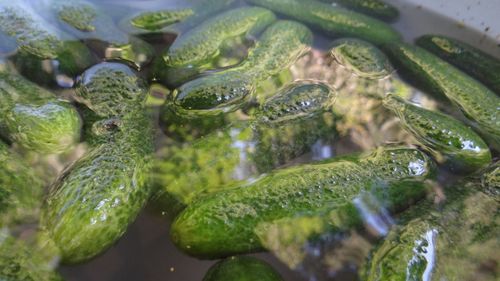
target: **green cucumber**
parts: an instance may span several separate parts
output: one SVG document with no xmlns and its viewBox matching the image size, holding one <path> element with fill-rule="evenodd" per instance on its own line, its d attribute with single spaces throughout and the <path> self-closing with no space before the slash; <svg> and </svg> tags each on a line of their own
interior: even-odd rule
<svg viewBox="0 0 500 281">
<path fill-rule="evenodd" d="M 0 75 L 0 132 L 13 141 L 28 149 L 43 153 L 60 153 L 69 150 L 80 138 L 81 121 L 78 113 L 72 105 L 65 101 L 57 99 L 53 94 L 17 75 L 3 72 Z"/>
<path fill-rule="evenodd" d="M 261 250 L 262 246 L 254 231 L 258 224 L 301 214 L 316 213 L 334 204 L 344 204 L 354 198 L 360 191 L 369 190 L 381 181 L 397 181 L 407 179 L 422 179 L 431 176 L 433 165 L 429 157 L 415 149 L 403 148 L 381 148 L 369 155 L 359 158 L 354 157 L 325 163 L 298 166 L 275 171 L 246 184 L 203 197 L 189 205 L 175 220 L 171 228 L 171 238 L 180 249 L 193 256 L 204 258 L 213 258 Z"/>
<path fill-rule="evenodd" d="M 147 43 L 140 39 L 130 36 L 118 28 L 113 21 L 113 19 L 107 15 L 95 5 L 88 1 L 84 0 L 52 0 L 49 4 L 52 11 L 63 27 L 70 33 L 80 39 L 86 39 L 90 41 L 98 41 L 98 43 L 91 44 L 107 59 L 120 59 L 134 64 L 136 68 L 141 68 L 152 60 L 154 52 L 153 48 Z"/>
<path fill-rule="evenodd" d="M 399 12 L 396 7 L 383 1 L 379 0 L 320 0 L 320 1 L 329 3 L 333 3 L 333 5 L 339 5 L 351 10 L 365 14 L 379 19 L 385 21 L 392 22 L 396 20 L 399 16 Z"/>
<path fill-rule="evenodd" d="M 348 39 L 341 39 L 337 40 L 333 43 L 334 47 L 329 52 L 336 61 L 359 77 L 371 79 L 382 79 L 387 77 L 392 74 L 393 68 L 385 54 L 372 44 L 358 39 L 346 38 Z"/>
<path fill-rule="evenodd" d="M 492 158 L 491 153 L 487 145 L 472 129 L 450 116 L 440 113 L 421 108 L 406 101 L 399 97 L 389 94 L 384 98 L 383 102 L 384 106 L 393 112 L 400 120 L 404 128 L 409 132 L 434 155 L 436 160 L 443 160 L 449 163 L 453 169 L 460 171 L 474 171 L 484 167 L 491 163 Z"/>
<path fill-rule="evenodd" d="M 137 28 L 146 30 L 153 31 L 159 30 L 169 25 L 176 23 L 185 19 L 193 15 L 194 11 L 188 8 L 186 9 L 165 10 L 157 11 L 152 11 L 144 12 L 140 14 L 133 17 L 130 22 L 133 26 Z"/>
<path fill-rule="evenodd" d="M 261 6 L 295 19 L 317 28 L 325 32 L 330 35 L 338 37 L 356 37 L 378 45 L 401 40 L 400 34 L 385 23 L 368 16 L 313 0 L 308 1 L 294 0 L 247 0 L 249 3 Z"/>
<path fill-rule="evenodd" d="M 444 60 L 455 66 L 483 83 L 496 93 L 498 95 L 500 95 L 500 60 L 468 44 L 456 39 L 440 35 L 426 35 L 419 37 L 416 41 L 417 45 L 435 54 Z"/>
<path fill-rule="evenodd" d="M 384 47 L 385 51 L 396 66 L 399 72 L 403 77 L 415 82 L 416 86 L 426 90 L 434 94 L 443 95 L 459 107 L 466 117 L 472 121 L 474 126 L 486 136 L 486 140 L 492 142 L 489 144 L 495 147 L 500 146 L 500 97 L 496 96 L 493 92 L 480 83 L 436 56 L 421 48 L 404 43 L 393 43 Z"/>
<path fill-rule="evenodd" d="M 253 120 L 237 122 L 203 137 L 190 144 L 184 144 L 180 146 L 168 146 L 161 151 L 162 157 L 156 163 L 155 175 L 156 183 L 159 187 L 162 201 L 165 196 L 174 197 L 183 204 L 189 204 L 198 192 L 212 193 L 225 187 L 269 171 L 311 150 L 314 145 L 320 141 L 329 141 L 335 137 L 334 123 L 331 111 L 336 95 L 335 91 L 326 84 L 307 81 L 299 81 L 289 85 L 261 105 L 256 111 Z"/>
<path fill-rule="evenodd" d="M 266 9 L 255 7 L 241 7 L 243 8 L 232 9 L 204 22 L 199 26 L 179 36 L 169 48 L 164 52 L 163 59 L 168 67 L 201 67 L 211 62 L 220 52 L 220 48 L 224 41 L 231 40 L 238 37 L 244 36 L 255 35 L 264 29 L 275 20 L 274 14 Z"/>
<path fill-rule="evenodd" d="M 361 193 L 351 201 L 339 206 L 333 205 L 332 210 L 327 210 L 319 214 L 309 215 L 300 215 L 296 217 L 287 217 L 270 222 L 263 222 L 256 227 L 255 232 L 264 247 L 271 252 L 292 269 L 296 269 L 304 262 L 308 255 L 307 247 L 322 237 L 330 238 L 354 230 L 359 230 L 366 226 L 371 229 L 371 233 L 381 236 L 386 235 L 390 228 L 392 222 L 388 217 L 388 213 L 398 213 L 425 196 L 427 189 L 427 185 L 421 181 L 404 180 L 387 184 L 381 184 L 379 188 L 374 188 L 368 192 Z M 321 259 L 328 259 L 328 257 L 321 257 Z"/>
<path fill-rule="evenodd" d="M 151 190 L 146 184 L 147 178 L 151 165 L 151 155 L 153 151 L 153 133 L 148 114 L 145 113 L 143 100 L 147 93 L 142 81 L 128 68 L 114 63 L 101 63 L 84 73 L 83 83 L 79 92 L 86 92 L 85 99 L 90 107 L 107 119 L 95 123 L 98 141 L 94 141 L 90 149 L 84 156 L 68 167 L 50 189 L 42 214 L 42 225 L 61 252 L 61 258 L 64 263 L 75 263 L 87 260 L 99 254 L 114 244 L 122 235 L 138 214 L 151 194 Z M 115 101 L 114 107 L 110 102 Z M 102 95 L 109 95 L 105 99 Z"/>
<path fill-rule="evenodd" d="M 401 219 L 401 224 L 392 229 L 385 240 L 380 243 L 373 252 L 365 267 L 363 280 L 471 280 L 497 280 L 495 265 L 491 267 L 486 266 L 498 257 L 498 237 L 500 221 L 498 186 L 500 175 L 497 162 L 493 167 L 493 171 L 485 173 L 482 177 L 492 177 L 498 180 L 491 185 L 481 180 L 475 180 L 468 182 L 455 184 L 445 191 L 446 201 L 437 208 L 431 200 L 415 206 L 402 214 Z"/>
<path fill-rule="evenodd" d="M 221 261 L 211 267 L 203 279 L 203 281 L 225 281 L 229 280 L 234 281 L 281 281 L 283 280 L 279 274 L 268 264 L 256 258 L 247 256 L 241 256 L 239 257 L 231 257 Z"/>
<path fill-rule="evenodd" d="M 241 108 L 250 97 L 255 93 L 258 82 L 277 74 L 289 67 L 302 55 L 308 50 L 312 40 L 312 34 L 310 30 L 301 24 L 290 21 L 278 21 L 266 29 L 254 48 L 249 51 L 248 57 L 240 66 L 198 78 L 183 85 L 174 91 L 173 98 L 175 109 L 180 115 L 199 115 L 206 114 L 211 115 L 235 110 Z"/>
</svg>

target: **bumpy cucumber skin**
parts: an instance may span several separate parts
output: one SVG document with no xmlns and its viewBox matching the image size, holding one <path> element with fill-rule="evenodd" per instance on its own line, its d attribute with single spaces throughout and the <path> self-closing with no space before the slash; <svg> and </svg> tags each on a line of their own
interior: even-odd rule
<svg viewBox="0 0 500 281">
<path fill-rule="evenodd" d="M 227 11 L 215 17 L 204 22 L 200 26 L 180 35 L 168 49 L 163 56 L 164 61 L 168 67 L 189 67 L 187 66 L 199 67 L 210 62 L 218 55 L 221 44 L 226 40 L 230 40 L 240 36 L 245 36 L 262 30 L 276 19 L 273 13 L 266 9 L 255 7 L 244 7 Z"/>
<path fill-rule="evenodd" d="M 453 38 L 440 35 L 426 35 L 419 37 L 416 41 L 417 45 L 435 54 L 483 83 L 496 93 L 498 95 L 500 95 L 500 60 L 472 46 Z"/>
<path fill-rule="evenodd" d="M 372 79 L 381 79 L 387 77 L 393 72 L 393 68 L 385 54 L 372 44 L 358 39 L 347 38 L 337 40 L 333 43 L 334 47 L 330 50 L 330 54 L 342 65 L 351 71 L 356 75 L 360 77 Z"/>
<path fill-rule="evenodd" d="M 444 205 L 437 210 L 433 203 L 429 201 L 419 204 L 405 212 L 401 217 L 402 223 L 391 231 L 387 237 L 374 251 L 365 268 L 363 279 L 371 281 L 380 280 L 388 280 L 392 281 L 401 280 L 497 280 L 495 270 L 491 271 L 486 269 L 488 264 L 497 257 L 498 239 L 500 220 L 498 189 L 499 185 L 488 185 L 474 180 L 470 182 L 455 184 L 445 191 L 446 199 Z M 495 177 L 491 173 L 487 173 L 482 177 Z M 498 172 L 498 162 L 495 167 Z"/>
<path fill-rule="evenodd" d="M 32 247 L 23 241 L 14 238 L 3 232 L 0 235 L 0 280 L 4 280 L 9 281 L 13 280 L 18 281 L 63 281 L 62 277 L 57 273 L 39 250 Z"/>
<path fill-rule="evenodd" d="M 145 182 L 151 166 L 151 155 L 153 151 L 153 134 L 150 122 L 141 102 L 147 94 L 143 85 L 131 70 L 112 63 L 102 63 L 84 74 L 88 82 L 86 96 L 89 106 L 110 119 L 102 122 L 102 132 L 94 136 L 100 140 L 94 142 L 89 152 L 65 170 L 50 190 L 42 215 L 42 224 L 61 252 L 62 261 L 66 263 L 78 263 L 93 257 L 110 247 L 126 230 L 128 226 L 135 218 L 152 192 Z M 115 107 L 109 102 L 116 97 Z M 107 122 L 111 122 L 113 126 L 106 126 Z M 106 99 L 100 95 L 110 95 Z M 119 116 L 106 116 L 115 113 Z"/>
<path fill-rule="evenodd" d="M 480 83 L 436 56 L 421 48 L 404 43 L 395 43 L 384 46 L 384 49 L 400 73 L 411 81 L 415 81 L 416 85 L 432 93 L 445 96 L 462 110 L 466 117 L 476 122 L 475 127 L 486 135 L 488 140 L 492 146 L 498 147 L 500 143 L 500 97 L 496 96 L 493 92 Z"/>
<path fill-rule="evenodd" d="M 2 119 L 0 123 L 0 127 L 7 137 L 18 143 L 28 149 L 44 153 L 58 153 L 66 151 L 74 145 L 80 139 L 81 120 L 79 115 L 75 108 L 65 101 L 59 100 L 51 93 L 21 77 L 17 75 L 8 73 L 0 73 L 0 108 Z"/>
<path fill-rule="evenodd" d="M 254 231 L 257 224 L 297 215 L 317 212 L 331 204 L 342 204 L 354 198 L 360 191 L 368 189 L 378 181 L 394 181 L 412 178 L 425 178 L 431 175 L 432 162 L 426 155 L 414 149 L 396 148 L 379 149 L 370 156 L 361 158 L 356 161 L 338 160 L 331 163 L 307 165 L 280 170 L 266 175 L 251 183 L 203 197 L 189 205 L 175 220 L 171 229 L 171 236 L 175 244 L 188 254 L 203 258 L 213 258 L 261 250 L 262 246 Z"/>
<path fill-rule="evenodd" d="M 194 11 L 191 9 L 179 9 L 177 10 L 166 10 L 145 12 L 133 17 L 130 21 L 134 27 L 146 30 L 153 31 L 159 30 L 167 26 L 183 20 L 184 19 L 194 14 Z"/>
<path fill-rule="evenodd" d="M 267 8 L 278 13 L 280 13 L 320 29 L 325 32 L 334 36 L 349 36 L 361 38 L 377 45 L 401 40 L 401 36 L 391 27 L 385 23 L 380 21 L 358 13 L 333 6 L 313 0 L 309 1 L 293 0 L 247 0 L 247 2 Z"/>
<path fill-rule="evenodd" d="M 342 6 L 355 11 L 386 21 L 391 22 L 396 20 L 399 16 L 399 11 L 393 6 L 389 4 L 379 0 L 320 0 L 323 2 L 336 3 Z"/>
<path fill-rule="evenodd" d="M 326 84 L 309 81 L 302 81 L 293 83 L 265 101 L 255 112 L 252 121 L 236 122 L 225 128 L 213 132 L 189 144 L 167 147 L 163 150 L 161 159 L 157 161 L 155 173 L 156 183 L 162 192 L 174 197 L 184 204 L 189 204 L 194 196 L 199 192 L 212 193 L 230 185 L 261 173 L 267 172 L 307 152 L 319 140 L 331 141 L 336 135 L 332 118 L 330 111 L 336 97 L 336 92 Z"/>
<path fill-rule="evenodd" d="M 255 92 L 258 82 L 278 73 L 289 67 L 302 55 L 308 50 L 312 40 L 312 34 L 310 30 L 301 24 L 290 21 L 278 21 L 269 27 L 263 34 L 254 49 L 250 51 L 247 59 L 240 66 L 224 71 L 205 76 L 191 81 L 180 87 L 174 94 L 174 103 L 179 105 L 179 114 L 189 115 L 191 113 L 197 115 L 233 111 L 242 107 L 245 103 Z M 184 100 L 189 102 L 184 104 Z"/>
<path fill-rule="evenodd" d="M 486 143 L 471 129 L 457 120 L 450 116 L 421 108 L 406 101 L 396 96 L 390 94 L 385 97 L 383 102 L 385 107 L 389 109 L 398 116 L 403 126 L 420 142 L 424 145 L 439 158 L 440 153 L 444 156 L 453 169 L 460 171 L 474 171 L 484 167 L 491 163 L 492 158 L 491 153 Z"/>
<path fill-rule="evenodd" d="M 244 256 L 233 257 L 220 261 L 209 269 L 202 281 L 225 281 L 229 280 L 234 281 L 281 281 L 283 280 L 279 274 L 268 264 L 256 258 Z"/>
</svg>

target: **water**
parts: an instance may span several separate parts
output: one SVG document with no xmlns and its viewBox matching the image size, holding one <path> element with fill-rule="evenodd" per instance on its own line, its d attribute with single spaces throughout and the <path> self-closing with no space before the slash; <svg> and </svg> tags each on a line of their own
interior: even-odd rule
<svg viewBox="0 0 500 281">
<path fill-rule="evenodd" d="M 396 119 L 383 113 L 379 103 L 367 97 L 366 93 L 390 90 L 393 86 L 391 79 L 383 79 L 375 83 L 368 83 L 364 80 L 351 74 L 342 66 L 324 55 L 333 40 L 316 32 L 312 50 L 291 67 L 290 74 L 293 79 L 313 79 L 325 81 L 338 89 L 339 95 L 336 104 L 338 111 L 351 118 L 340 123 L 338 128 L 342 136 L 333 143 L 318 141 L 309 153 L 282 165 L 288 166 L 351 153 L 369 150 L 383 144 L 394 142 L 411 144 L 415 142 L 411 136 L 398 128 Z M 74 266 L 62 266 L 60 271 L 67 280 L 177 280 L 194 281 L 201 280 L 213 261 L 204 261 L 189 257 L 179 251 L 169 239 L 169 219 L 167 215 L 163 216 L 154 208 L 150 207 L 144 210 L 122 239 L 114 246 L 102 255 L 85 264 Z M 360 257 L 375 240 L 374 236 L 383 236 L 395 221 L 382 209 L 371 213 L 360 200 L 356 202 L 365 219 L 377 235 L 361 233 L 347 237 L 327 236 L 306 247 L 307 256 L 298 271 L 292 271 L 271 254 L 257 254 L 256 256 L 270 262 L 282 275 L 284 279 L 290 281 L 323 280 L 356 280 L 351 261 L 347 257 L 345 263 L 323 264 L 318 268 L 318 261 L 325 261 L 325 257 L 339 257 L 339 253 L 352 254 L 355 261 L 360 261 Z M 407 41 L 426 33 L 445 33 L 459 38 L 500 58 L 499 38 L 486 37 L 481 33 L 449 19 L 428 11 L 419 6 L 401 3 L 405 1 L 387 1 L 396 4 L 401 10 L 401 17 L 393 26 L 401 32 Z M 97 5 L 101 5 L 119 23 L 123 14 L 133 14 L 134 11 L 160 8 L 181 8 L 190 7 L 192 1 L 103 1 L 93 0 Z M 160 51 L 174 40 L 175 34 L 162 34 L 144 38 L 152 42 L 156 51 Z M 410 98 L 428 108 L 434 108 L 438 106 L 436 101 L 428 98 L 416 89 L 410 88 Z M 61 90 L 72 86 L 72 81 L 68 81 L 68 77 L 58 75 L 57 85 L 45 85 L 64 95 L 71 95 L 71 90 Z M 64 161 L 58 160 L 53 163 L 54 170 L 60 170 L 63 163 L 75 158 L 81 154 L 81 149 Z M 146 77 L 151 70 L 148 65 L 142 66 L 144 59 L 139 58 L 140 63 L 134 66 L 140 69 L 142 76 Z M 442 171 L 439 182 L 449 182 L 455 180 L 446 171 Z M 158 140 L 158 146 L 170 142 L 161 133 Z M 244 165 L 239 171 L 240 176 L 252 175 Z M 161 88 L 158 95 L 160 103 L 166 94 Z M 364 91 L 363 96 L 356 92 L 360 89 Z M 234 145 L 237 149 L 241 144 L 235 141 Z M 426 267 L 425 276 L 431 276 Z M 179 30 L 188 29 L 181 24 Z M 6 50 L 4 55 L 9 55 L 10 50 Z M 425 233 L 431 236 L 435 233 Z"/>
</svg>

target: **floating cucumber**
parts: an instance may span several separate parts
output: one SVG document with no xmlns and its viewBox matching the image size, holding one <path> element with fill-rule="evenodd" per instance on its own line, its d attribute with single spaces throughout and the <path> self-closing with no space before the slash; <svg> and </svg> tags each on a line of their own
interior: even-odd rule
<svg viewBox="0 0 500 281">
<path fill-rule="evenodd" d="M 227 40 L 234 40 L 234 38 L 242 36 L 256 35 L 274 21 L 275 17 L 273 13 L 266 9 L 255 7 L 243 7 L 227 11 L 215 17 L 204 22 L 198 27 L 191 30 L 181 35 L 174 42 L 164 53 L 163 58 L 168 67 L 201 67 L 211 62 L 220 52 L 220 48 L 223 42 Z"/>
<path fill-rule="evenodd" d="M 486 143 L 471 129 L 457 120 L 450 116 L 421 108 L 406 101 L 399 97 L 390 94 L 385 97 L 383 102 L 385 107 L 389 109 L 398 116 L 403 126 L 420 142 L 435 155 L 438 160 L 444 156 L 451 166 L 459 170 L 465 170 L 472 171 L 477 170 L 491 163 L 492 158 L 491 153 Z"/>
<path fill-rule="evenodd" d="M 154 52 L 151 46 L 140 39 L 130 36 L 118 28 L 115 24 L 112 19 L 96 6 L 90 2 L 85 0 L 51 0 L 49 4 L 51 9 L 67 31 L 80 39 L 95 40 L 99 41 L 99 44 L 94 44 L 106 59 L 121 59 L 133 63 L 138 69 L 151 61 Z"/>
<path fill-rule="evenodd" d="M 178 22 L 194 14 L 194 11 L 191 9 L 177 9 L 173 10 L 169 10 L 153 11 L 144 12 L 134 17 L 130 21 L 134 27 L 146 30 L 153 31 L 159 30 L 167 26 Z"/>
<path fill-rule="evenodd" d="M 51 262 L 47 260 L 45 255 L 40 251 L 42 250 L 30 245 L 23 240 L 17 239 L 6 233 L 5 229 L 0 229 L 0 280 L 28 280 L 51 281 L 63 281 L 62 277 L 56 272 Z"/>
<path fill-rule="evenodd" d="M 374 251 L 366 266 L 364 280 L 493 280 L 497 280 L 496 265 L 488 266 L 499 256 L 497 251 L 499 244 L 498 237 L 500 220 L 498 188 L 500 181 L 500 175 L 497 162 L 493 167 L 493 171 L 485 173 L 482 177 L 493 177 L 497 179 L 496 183 L 487 184 L 476 181 L 455 184 L 445 191 L 446 201 L 437 208 L 430 200 L 415 206 L 401 215 L 401 226 L 396 226 Z"/>
<path fill-rule="evenodd" d="M 433 165 L 429 157 L 415 149 L 403 148 L 381 148 L 370 155 L 359 158 L 353 157 L 347 160 L 338 160 L 333 162 L 300 166 L 279 170 L 261 177 L 255 181 L 236 188 L 222 191 L 203 197 L 189 205 L 175 220 L 171 229 L 171 236 L 175 244 L 188 254 L 203 258 L 213 258 L 261 250 L 262 246 L 254 231 L 258 224 L 301 214 L 316 213 L 335 204 L 344 204 L 354 198 L 360 191 L 368 190 L 381 181 L 397 181 L 407 179 L 422 179 L 430 176 Z"/>
<path fill-rule="evenodd" d="M 66 151 L 70 148 L 79 140 L 80 136 L 81 121 L 78 113 L 71 104 L 65 101 L 57 99 L 53 94 L 17 75 L 3 72 L 0 72 L 0 117 L 1 115 L 0 128 L 1 132 L 13 141 L 28 149 L 43 153 L 60 153 Z"/>
<path fill-rule="evenodd" d="M 377 45 L 401 40 L 400 34 L 385 23 L 367 16 L 341 8 L 333 6 L 313 0 L 308 1 L 294 0 L 247 0 L 247 2 L 264 7 L 303 22 L 319 29 L 333 36 L 340 37 L 344 37 L 348 36 L 355 37 L 368 41 Z"/>
<path fill-rule="evenodd" d="M 483 83 L 496 93 L 498 95 L 500 95 L 500 60 L 472 46 L 453 38 L 440 35 L 425 35 L 420 37 L 416 40 L 416 44 L 435 54 Z"/>
<path fill-rule="evenodd" d="M 341 205 L 333 206 L 331 210 L 327 210 L 319 214 L 311 215 L 301 215 L 297 217 L 287 217 L 270 222 L 261 223 L 256 227 L 255 231 L 264 248 L 270 251 L 292 269 L 297 269 L 305 260 L 309 254 L 307 250 L 320 237 L 329 237 L 360 229 L 364 226 L 378 236 L 386 235 L 392 224 L 390 214 L 402 211 L 426 195 L 427 186 L 421 181 L 415 181 L 405 180 L 382 185 L 367 192 L 362 192 L 351 201 Z M 328 257 L 316 257 L 316 259 L 328 259 Z"/>
<path fill-rule="evenodd" d="M 236 183 L 269 171 L 309 151 L 321 141 L 327 142 L 335 137 L 334 121 L 331 112 L 331 108 L 335 100 L 336 92 L 326 84 L 307 81 L 299 81 L 291 84 L 263 103 L 261 107 L 257 109 L 253 120 L 234 123 L 225 128 L 218 130 L 199 139 L 190 144 L 185 144 L 179 147 L 175 146 L 166 147 L 162 152 L 162 159 L 157 161 L 155 173 L 156 184 L 166 196 L 172 197 L 184 204 L 189 204 L 198 192 L 210 193 L 220 190 L 228 185 Z"/>
<path fill-rule="evenodd" d="M 9 151 L 7 146 L 2 142 L 0 142 L 0 229 L 3 227 L 9 227 L 11 224 L 35 218 L 38 214 L 39 207 L 42 201 L 43 183 L 23 160 L 12 152 Z"/>
<path fill-rule="evenodd" d="M 399 15 L 399 11 L 394 6 L 379 0 L 320 0 L 320 1 L 329 3 L 338 4 L 348 9 L 358 12 L 386 21 L 391 22 L 397 19 Z"/>
<path fill-rule="evenodd" d="M 493 92 L 469 76 L 434 55 L 419 47 L 410 45 L 405 43 L 393 43 L 384 47 L 385 51 L 396 66 L 401 75 L 417 83 L 419 87 L 436 94 L 441 94 L 445 96 L 459 107 L 466 117 L 475 122 L 474 126 L 486 135 L 492 146 L 500 146 L 500 97 L 496 96 Z"/>
<path fill-rule="evenodd" d="M 367 42 L 357 39 L 347 38 L 349 39 L 340 39 L 333 42 L 334 46 L 330 51 L 330 53 L 337 62 L 345 67 L 356 75 L 360 77 L 372 79 L 381 79 L 390 75 L 394 71 L 388 59 L 383 52 L 373 45 Z"/>
<path fill-rule="evenodd" d="M 268 264 L 256 258 L 244 256 L 238 257 L 231 257 L 219 262 L 210 268 L 202 281 L 225 281 L 229 280 L 234 281 L 281 281 L 283 280 L 277 272 Z"/>
<path fill-rule="evenodd" d="M 222 112 L 233 111 L 241 107 L 255 92 L 257 83 L 279 73 L 290 66 L 302 55 L 308 50 L 312 40 L 312 34 L 310 30 L 301 24 L 291 21 L 278 21 L 266 29 L 254 48 L 249 52 L 248 57 L 240 66 L 224 71 L 204 76 L 191 81 L 183 85 L 173 93 L 173 102 L 179 114 L 183 115 L 216 114 Z"/>
<path fill-rule="evenodd" d="M 128 226 L 136 217 L 150 195 L 150 188 L 145 185 L 150 166 L 150 158 L 153 151 L 152 129 L 149 119 L 140 102 L 147 93 L 141 82 L 131 70 L 113 63 L 103 63 L 94 67 L 84 74 L 84 83 L 80 87 L 89 89 L 84 90 L 89 106 L 104 115 L 118 113 L 118 116 L 106 116 L 112 118 L 93 124 L 100 129 L 96 135 L 100 140 L 95 142 L 86 155 L 67 168 L 51 188 L 42 215 L 42 224 L 61 251 L 62 261 L 66 263 L 75 263 L 84 261 L 102 252 L 112 245 L 126 230 Z M 115 99 L 115 108 L 109 103 Z M 104 99 L 101 95 L 111 95 Z M 136 98 L 123 99 L 132 96 Z M 106 106 L 99 106 L 100 102 Z M 128 106 L 123 105 L 130 102 Z"/>
</svg>

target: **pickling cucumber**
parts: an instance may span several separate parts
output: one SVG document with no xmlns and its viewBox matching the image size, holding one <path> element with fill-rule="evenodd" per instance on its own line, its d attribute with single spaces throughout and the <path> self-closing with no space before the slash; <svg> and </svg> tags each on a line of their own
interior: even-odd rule
<svg viewBox="0 0 500 281">
<path fill-rule="evenodd" d="M 497 163 L 478 180 L 473 180 L 456 184 L 445 190 L 446 201 L 437 206 L 430 200 L 413 207 L 401 215 L 401 224 L 393 228 L 384 241 L 376 247 L 366 265 L 362 279 L 371 281 L 382 280 L 497 280 L 495 265 L 491 267 L 485 266 L 497 258 L 499 224 L 499 202 L 498 189 L 500 182 L 500 169 Z M 496 178 L 495 182 L 490 179 Z"/>
<path fill-rule="evenodd" d="M 130 21 L 134 27 L 146 30 L 153 31 L 159 30 L 167 26 L 177 22 L 181 21 L 186 18 L 192 16 L 195 12 L 191 9 L 188 8 L 184 9 L 166 10 L 156 11 L 152 11 L 144 12 L 134 17 Z"/>
<path fill-rule="evenodd" d="M 187 207 L 174 221 L 171 228 L 171 238 L 179 248 L 190 255 L 202 258 L 214 258 L 261 250 L 262 246 L 254 231 L 258 224 L 301 214 L 316 213 L 333 204 L 346 204 L 362 191 L 369 190 L 380 182 L 427 178 L 432 175 L 433 163 L 428 156 L 415 149 L 395 147 L 391 148 L 381 148 L 364 157 L 355 157 L 324 163 L 305 165 L 279 170 L 260 177 L 256 180 L 231 189 L 222 191 L 200 198 Z"/>
<path fill-rule="evenodd" d="M 247 2 L 263 7 L 305 23 L 321 30 L 332 36 L 339 37 L 356 37 L 378 45 L 396 41 L 400 41 L 401 37 L 399 33 L 383 22 L 365 15 L 355 12 L 323 3 L 313 0 L 308 1 L 294 0 L 247 0 Z"/>
<path fill-rule="evenodd" d="M 399 16 L 399 12 L 396 7 L 385 2 L 380 0 L 320 0 L 320 1 L 329 3 L 333 3 L 333 5 L 339 5 L 351 10 L 358 12 L 386 21 L 391 22 L 396 20 Z"/>
<path fill-rule="evenodd" d="M 157 161 L 154 176 L 161 193 L 166 193 L 166 196 L 175 198 L 183 204 L 189 204 L 197 193 L 210 193 L 220 190 L 225 187 L 269 171 L 311 150 L 315 146 L 321 145 L 322 141 L 326 143 L 335 137 L 334 118 L 331 112 L 336 96 L 336 92 L 326 84 L 307 81 L 299 81 L 289 85 L 264 102 L 255 112 L 251 120 L 235 122 L 226 127 L 215 131 L 189 144 L 165 147 L 161 152 L 162 157 Z M 160 197 L 165 202 L 165 195 Z M 161 207 L 168 207 L 165 203 Z"/>
<path fill-rule="evenodd" d="M 0 132 L 9 139 L 28 149 L 43 153 L 59 153 L 64 152 L 71 148 L 80 138 L 81 120 L 79 114 L 73 106 L 65 101 L 57 99 L 53 94 L 18 75 L 0 71 Z"/>
<path fill-rule="evenodd" d="M 256 258 L 247 256 L 240 256 L 238 257 L 231 257 L 221 261 L 211 267 L 203 279 L 203 281 L 225 281 L 229 280 L 234 281 L 281 281 L 283 280 L 279 274 L 268 264 Z"/>
<path fill-rule="evenodd" d="M 392 224 L 390 214 L 397 213 L 407 208 L 425 196 L 428 187 L 423 181 L 406 180 L 387 184 L 360 194 L 350 201 L 340 205 L 332 203 L 332 209 L 327 209 L 320 214 L 308 215 L 300 215 L 296 217 L 287 217 L 270 222 L 261 223 L 256 227 L 255 232 L 264 248 L 270 251 L 292 269 L 297 269 L 307 258 L 309 246 L 324 237 L 328 239 L 354 231 L 362 230 L 365 226 L 374 235 L 381 237 L 386 235 Z"/>
<path fill-rule="evenodd" d="M 416 41 L 417 45 L 433 53 L 486 85 L 498 95 L 500 95 L 500 60 L 472 46 L 457 39 L 440 35 L 425 35 L 420 37 Z"/>
<path fill-rule="evenodd" d="M 85 155 L 67 168 L 50 189 L 42 214 L 42 224 L 61 252 L 62 263 L 75 263 L 84 261 L 97 255 L 105 250 L 121 237 L 129 225 L 135 218 L 151 194 L 151 190 L 146 184 L 147 178 L 151 165 L 151 155 L 153 151 L 153 134 L 149 118 L 140 102 L 146 95 L 147 91 L 142 82 L 130 69 L 115 63 L 103 63 L 93 67 L 83 74 L 83 83 L 79 92 L 86 92 L 85 99 L 90 108 L 108 118 L 95 124 L 98 133 L 95 137 L 99 138 Z"/>
<path fill-rule="evenodd" d="M 312 34 L 310 30 L 301 24 L 291 21 L 278 21 L 267 28 L 258 41 L 253 49 L 249 51 L 248 58 L 238 66 L 231 69 L 200 77 L 185 84 L 174 91 L 172 101 L 177 112 L 181 115 L 195 115 L 206 114 L 211 115 L 223 112 L 233 111 L 242 107 L 248 99 L 252 97 L 255 92 L 258 82 L 277 74 L 289 67 L 302 55 L 308 50 L 312 40 Z"/>
<path fill-rule="evenodd" d="M 491 146 L 500 147 L 500 97 L 496 96 L 493 92 L 480 83 L 458 69 L 425 50 L 419 47 L 410 45 L 405 43 L 393 43 L 383 47 L 401 75 L 411 81 L 419 87 L 433 94 L 442 95 L 457 105 L 467 118 L 471 120 L 471 124 L 483 133 Z"/>
<path fill-rule="evenodd" d="M 358 39 L 348 38 L 336 40 L 333 44 L 334 46 L 330 51 L 330 55 L 341 65 L 345 67 L 359 77 L 371 79 L 381 79 L 387 77 L 393 72 L 393 68 L 385 54 L 372 44 Z"/>
<path fill-rule="evenodd" d="M 107 59 L 119 59 L 127 61 L 135 65 L 136 68 L 140 68 L 150 62 L 154 54 L 154 50 L 149 44 L 138 38 L 130 36 L 118 28 L 111 18 L 95 5 L 88 1 L 84 0 L 51 0 L 48 4 L 53 13 L 65 30 L 80 39 L 86 39 L 93 48 L 101 55 Z"/>
<path fill-rule="evenodd" d="M 441 113 L 435 112 L 419 107 L 408 102 L 399 97 L 389 94 L 384 98 L 383 102 L 384 106 L 392 111 L 400 120 L 403 126 L 421 143 L 431 152 L 433 153 L 438 162 L 448 162 L 452 169 L 459 171 L 474 171 L 484 167 L 491 163 L 492 158 L 491 153 L 486 143 L 473 130 L 452 117 Z"/>
</svg>

